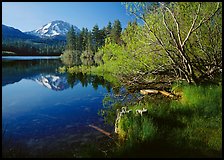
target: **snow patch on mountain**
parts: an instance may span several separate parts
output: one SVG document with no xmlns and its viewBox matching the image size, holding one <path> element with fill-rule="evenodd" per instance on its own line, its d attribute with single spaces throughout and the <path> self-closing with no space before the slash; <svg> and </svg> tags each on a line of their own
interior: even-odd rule
<svg viewBox="0 0 224 160">
<path fill-rule="evenodd" d="M 26 33 L 38 36 L 42 38 L 49 38 L 57 36 L 66 36 L 67 32 L 71 29 L 72 25 L 66 22 L 60 20 L 56 20 L 56 21 L 49 22 L 49 23 L 36 30 L 28 32 L 26 32 Z M 77 33 L 80 33 L 80 29 L 77 29 L 79 28 L 73 25 L 74 29 Z"/>
</svg>

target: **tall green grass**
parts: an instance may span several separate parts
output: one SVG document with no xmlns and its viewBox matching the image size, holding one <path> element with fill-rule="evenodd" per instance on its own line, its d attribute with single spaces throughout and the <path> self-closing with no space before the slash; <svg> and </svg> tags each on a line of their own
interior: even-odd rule
<svg viewBox="0 0 224 160">
<path fill-rule="evenodd" d="M 129 146 L 133 146 L 139 142 L 156 142 L 158 139 L 168 143 L 171 146 L 179 147 L 184 150 L 200 151 L 210 157 L 214 152 L 220 155 L 222 151 L 222 86 L 209 85 L 205 86 L 179 85 L 178 89 L 182 96 L 179 100 L 170 100 L 160 97 L 156 99 L 154 98 L 146 97 L 144 101 L 136 105 L 130 106 L 128 107 L 133 110 L 133 114 L 123 117 L 118 126 L 120 137 L 127 140 L 123 143 L 129 143 Z M 148 113 L 142 117 L 134 114 L 136 109 L 142 109 L 143 107 L 148 109 Z"/>
<path fill-rule="evenodd" d="M 183 105 L 194 108 L 196 113 L 206 116 L 215 116 L 220 113 L 222 112 L 222 90 L 221 86 L 188 86 L 183 88 L 183 96 L 181 100 L 182 104 Z"/>
<path fill-rule="evenodd" d="M 172 102 L 171 108 L 174 113 L 179 111 L 185 111 L 182 115 L 178 117 L 186 126 L 181 132 L 182 138 L 187 140 L 187 146 L 192 148 L 199 149 L 210 150 L 221 151 L 222 147 L 222 86 L 213 86 L 207 85 L 209 86 L 185 86 L 182 88 L 183 94 L 182 99 L 178 102 Z M 192 113 L 189 115 L 184 113 Z"/>
<path fill-rule="evenodd" d="M 155 135 L 157 129 L 150 118 L 145 116 L 144 117 L 140 117 L 140 115 L 136 115 L 132 116 L 124 116 L 121 120 L 120 122 L 121 124 L 119 128 L 119 131 L 121 135 L 122 139 L 127 139 L 128 141 L 137 142 L 141 142 L 146 141 L 152 139 Z"/>
</svg>

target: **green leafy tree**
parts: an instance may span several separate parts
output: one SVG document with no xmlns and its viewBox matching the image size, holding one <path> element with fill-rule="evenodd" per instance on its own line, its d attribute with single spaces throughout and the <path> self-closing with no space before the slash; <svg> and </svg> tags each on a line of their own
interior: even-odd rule
<svg viewBox="0 0 224 160">
<path fill-rule="evenodd" d="M 76 66 L 81 65 L 81 58 L 80 60 L 81 52 L 78 50 L 65 50 L 61 57 L 62 62 L 66 65 L 70 67 L 72 66 Z"/>
<path fill-rule="evenodd" d="M 144 22 L 144 32 L 141 33 L 143 37 L 147 37 L 148 38 L 142 42 L 147 44 L 152 49 L 148 51 L 148 56 L 153 57 L 161 56 L 163 61 L 167 62 L 160 65 L 151 64 L 153 68 L 148 70 L 148 74 L 160 75 L 161 74 L 168 75 L 169 77 L 185 79 L 189 83 L 202 83 L 206 81 L 213 81 L 222 73 L 222 63 L 221 59 L 222 55 L 221 34 L 216 33 L 222 33 L 222 4 L 218 2 L 208 2 L 204 3 L 198 2 L 191 3 L 185 2 L 157 3 L 137 2 L 132 3 L 124 3 L 129 11 Z"/>
<path fill-rule="evenodd" d="M 103 51 L 101 50 L 99 50 L 99 51 L 95 53 L 94 58 L 95 63 L 98 65 L 103 65 L 103 60 L 102 59 L 103 55 Z"/>
<path fill-rule="evenodd" d="M 93 66 L 94 65 L 94 61 L 93 58 L 81 58 L 82 65 L 87 66 Z"/>
<path fill-rule="evenodd" d="M 86 50 L 82 53 L 81 58 L 93 58 L 94 55 L 92 50 L 88 49 Z"/>
</svg>

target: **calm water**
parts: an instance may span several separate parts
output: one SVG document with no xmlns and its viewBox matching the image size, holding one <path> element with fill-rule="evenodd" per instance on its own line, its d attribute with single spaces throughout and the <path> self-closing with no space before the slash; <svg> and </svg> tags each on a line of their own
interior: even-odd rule
<svg viewBox="0 0 224 160">
<path fill-rule="evenodd" d="M 5 60 L 28 60 L 43 59 L 58 59 L 61 57 L 59 56 L 2 56 L 2 59 Z"/>
<path fill-rule="evenodd" d="M 104 124 L 104 121 L 102 117 L 98 115 L 98 111 L 103 107 L 102 102 L 103 99 L 106 94 L 111 91 L 111 86 L 102 77 L 88 76 L 81 74 L 74 75 L 60 74 L 56 71 L 57 67 L 62 65 L 59 59 L 38 59 L 32 58 L 32 60 L 26 59 L 2 59 L 2 115 L 3 139 L 3 149 L 9 149 L 17 145 L 17 151 L 19 147 L 19 154 L 26 154 L 32 157 L 57 156 L 63 156 L 74 157 L 73 153 L 78 153 L 79 149 L 89 143 L 95 143 L 105 139 L 105 135 L 94 129 L 87 126 L 91 124 L 101 128 L 109 132 L 113 132 L 113 127 Z"/>
</svg>

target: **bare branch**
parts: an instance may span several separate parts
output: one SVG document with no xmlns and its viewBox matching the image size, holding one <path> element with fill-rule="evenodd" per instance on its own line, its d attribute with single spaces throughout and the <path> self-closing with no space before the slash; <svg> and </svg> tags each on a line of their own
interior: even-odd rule
<svg viewBox="0 0 224 160">
<path fill-rule="evenodd" d="M 218 1 L 217 7 L 214 13 L 206 19 L 204 16 L 202 19 L 196 27 L 194 28 L 196 20 L 197 20 L 200 8 L 200 7 L 199 5 L 198 10 L 195 17 L 191 27 L 189 31 L 187 36 L 183 42 L 181 46 L 183 47 L 188 39 L 189 39 L 190 35 L 196 30 L 203 24 L 207 22 L 209 20 L 219 11 L 220 7 L 219 8 L 219 3 Z"/>
<path fill-rule="evenodd" d="M 162 6 L 166 8 L 171 15 L 175 22 L 176 26 L 178 39 L 179 40 L 179 44 L 180 46 L 182 42 L 180 33 L 179 24 L 176 18 L 173 13 L 169 8 L 164 5 L 164 3 L 159 3 L 163 5 Z"/>
<path fill-rule="evenodd" d="M 204 54 L 205 52 L 205 54 L 207 58 L 207 60 L 208 58 L 210 62 L 211 60 L 211 59 L 208 53 L 207 53 L 202 45 L 199 37 L 197 33 L 196 35 L 200 49 Z"/>
<path fill-rule="evenodd" d="M 215 11 L 211 16 L 206 19 L 205 18 L 205 17 L 202 19 L 198 25 L 199 26 L 197 26 L 191 31 L 193 32 L 197 29 L 204 23 L 205 23 L 209 20 L 214 16 L 215 16 L 215 14 L 219 11 L 220 7 L 219 9 L 219 3 L 218 1 L 217 7 Z"/>
<path fill-rule="evenodd" d="M 189 56 L 188 58 L 186 54 L 184 54 L 182 45 L 181 44 L 181 38 L 180 34 L 179 23 L 178 23 L 176 18 L 171 10 L 162 3 L 161 3 L 168 11 L 170 13 L 174 20 L 176 24 L 177 32 L 179 43 L 179 45 L 176 43 L 177 45 L 176 49 L 177 48 L 179 51 L 179 52 L 183 58 L 183 61 L 186 69 L 188 69 L 190 73 L 192 73 L 192 69 L 190 64 L 189 63 Z M 176 40 L 174 36 L 175 42 Z M 179 47 L 177 46 L 179 46 L 181 46 Z M 166 24 L 165 25 L 166 27 Z"/>
<path fill-rule="evenodd" d="M 162 12 L 163 18 L 163 22 L 166 28 L 169 33 L 171 38 L 174 42 L 176 46 L 173 47 L 176 47 L 178 50 L 178 45 L 176 40 L 173 34 L 173 33 L 169 28 L 166 22 L 165 15 L 163 11 Z"/>
<path fill-rule="evenodd" d="M 184 46 L 186 42 L 189 38 L 193 31 L 193 29 L 195 25 L 196 21 L 198 17 L 198 15 L 200 11 L 201 3 L 199 3 L 197 13 L 196 11 L 196 15 L 193 20 L 190 30 L 189 30 L 187 35 L 185 39 L 181 45 L 182 49 L 183 47 Z"/>
</svg>

